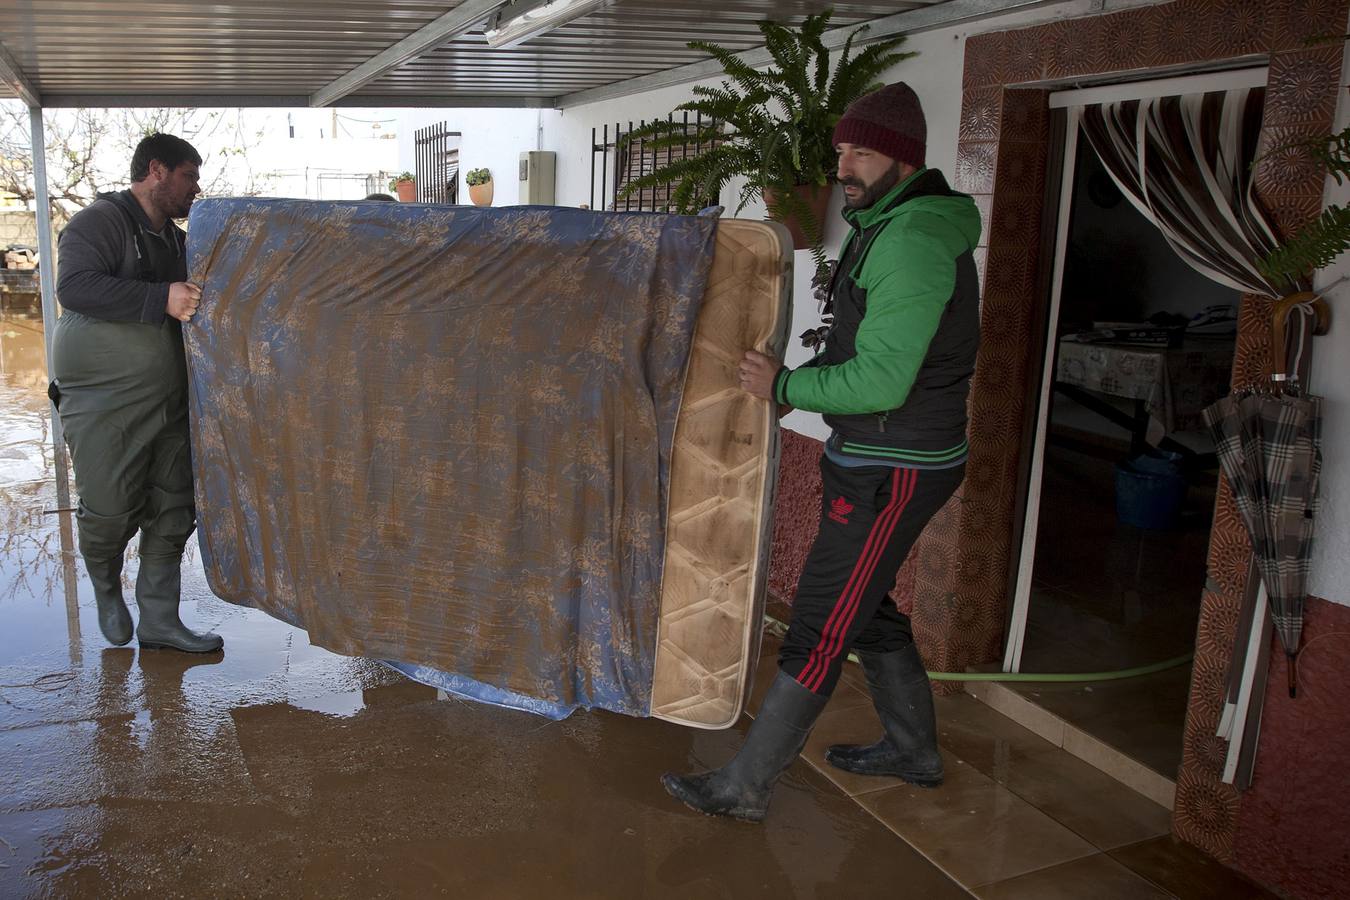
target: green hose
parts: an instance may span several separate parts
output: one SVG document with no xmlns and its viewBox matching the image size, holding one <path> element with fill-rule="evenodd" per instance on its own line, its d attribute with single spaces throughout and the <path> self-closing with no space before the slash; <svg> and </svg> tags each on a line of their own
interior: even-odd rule
<svg viewBox="0 0 1350 900">
<path fill-rule="evenodd" d="M 955 673 L 949 672 L 928 672 L 930 679 L 937 681 L 963 682 L 967 681 L 984 682 L 1063 683 L 1098 682 L 1127 679 L 1161 672 L 1190 662 L 1195 654 L 1191 652 L 1162 662 L 1122 670 L 1084 673 L 1026 673 L 984 672 Z M 788 626 L 766 613 L 763 622 L 777 633 L 785 633 Z M 850 652 L 847 659 L 859 664 L 858 656 Z"/>
</svg>

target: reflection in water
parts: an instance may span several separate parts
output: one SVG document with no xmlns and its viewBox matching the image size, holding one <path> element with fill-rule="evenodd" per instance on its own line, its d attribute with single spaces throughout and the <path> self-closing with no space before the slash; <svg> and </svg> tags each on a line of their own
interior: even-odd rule
<svg viewBox="0 0 1350 900">
<path fill-rule="evenodd" d="M 0 316 L 0 508 L 6 537 L 0 549 L 0 602 L 19 603 L 21 597 L 34 596 L 51 602 L 59 581 L 65 606 L 69 664 L 77 670 L 83 658 L 73 520 L 69 513 L 44 515 L 43 510 L 55 507 L 57 469 L 53 458 L 51 409 L 46 397 L 47 382 L 43 325 L 40 315 L 6 313 Z"/>
<path fill-rule="evenodd" d="M 108 649 L 95 623 L 95 606 L 79 555 L 72 513 L 43 514 L 56 506 L 56 472 L 51 449 L 51 408 L 47 399 L 44 339 L 40 315 L 0 312 L 0 566 L 0 683 L 26 685 L 50 675 L 69 678 L 36 707 L 45 715 L 61 703 L 91 703 L 104 710 L 129 677 L 117 667 L 129 668 L 136 651 Z M 219 654 L 184 661 L 182 653 L 149 654 L 140 668 L 147 672 L 182 666 L 178 679 L 171 679 L 186 695 L 165 698 L 182 707 L 195 729 L 228 718 L 228 706 L 239 702 L 288 703 L 337 715 L 351 715 L 362 709 L 361 689 L 402 680 L 371 661 L 341 657 L 310 645 L 305 633 L 263 615 L 214 599 L 205 582 L 195 541 L 189 541 L 184 558 L 184 619 L 204 631 L 224 627 L 241 640 L 224 681 L 190 671 L 222 660 Z M 136 541 L 131 542 L 122 576 L 124 589 L 130 596 L 137 572 Z M 134 701 L 154 689 L 149 678 L 130 675 Z M 14 722 L 4 715 L 15 706 L 0 704 L 0 730 Z M 85 685 L 98 686 L 86 696 L 76 697 Z"/>
<path fill-rule="evenodd" d="M 41 317 L 6 313 L 0 316 L 0 488 L 52 480 L 52 468 L 50 440 L 51 417 L 45 392 L 47 383 L 43 332 Z"/>
<path fill-rule="evenodd" d="M 67 616 L 68 637 L 70 644 L 70 659 L 72 667 L 78 669 L 82 663 L 81 647 L 82 643 L 79 616 L 76 559 L 77 555 L 74 538 L 73 512 L 58 513 L 62 564 L 62 578 Z"/>
</svg>

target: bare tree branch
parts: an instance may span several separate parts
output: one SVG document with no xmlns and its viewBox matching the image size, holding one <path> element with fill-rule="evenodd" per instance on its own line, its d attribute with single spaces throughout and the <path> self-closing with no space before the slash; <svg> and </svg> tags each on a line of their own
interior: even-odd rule
<svg viewBox="0 0 1350 900">
<path fill-rule="evenodd" d="M 44 116 L 47 150 L 47 174 L 52 220 L 59 229 L 69 217 L 92 202 L 99 193 L 128 186 L 130 161 L 136 144 L 145 136 L 158 131 L 176 134 L 193 144 L 203 156 L 204 195 L 254 196 L 267 192 L 272 177 L 258 174 L 248 163 L 249 151 L 258 146 L 263 133 L 246 127 L 242 109 L 217 110 L 152 108 L 125 110 L 83 109 L 47 111 Z M 35 197 L 28 108 L 18 101 L 0 101 L 0 189 L 29 204 Z"/>
</svg>

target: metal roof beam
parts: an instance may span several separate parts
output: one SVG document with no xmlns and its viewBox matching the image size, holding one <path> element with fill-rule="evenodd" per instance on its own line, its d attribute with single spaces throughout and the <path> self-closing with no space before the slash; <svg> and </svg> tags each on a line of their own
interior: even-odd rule
<svg viewBox="0 0 1350 900">
<path fill-rule="evenodd" d="M 849 34 L 865 25 L 867 29 L 856 44 L 860 45 L 899 35 L 910 34 L 1021 9 L 1050 4 L 1058 0 L 937 0 L 923 7 L 852 25 L 831 29 L 821 37 L 827 49 L 837 49 L 843 46 Z M 724 71 L 720 63 L 712 59 L 557 97 L 554 106 L 562 109 L 724 75 Z M 737 53 L 737 58 L 749 65 L 759 67 L 773 62 L 770 54 L 763 46 Z"/>
<path fill-rule="evenodd" d="M 464 0 L 458 6 L 384 50 L 312 94 L 307 100 L 307 105 L 318 107 L 328 106 L 366 84 L 454 38 L 466 33 L 474 26 L 503 4 L 507 0 Z"/>
<path fill-rule="evenodd" d="M 9 86 L 13 92 L 31 108 L 39 108 L 43 105 L 40 93 L 28 78 L 17 61 L 4 44 L 0 41 L 0 81 Z"/>
<path fill-rule="evenodd" d="M 67 93 L 51 93 L 44 97 L 44 106 L 49 109 L 62 108 L 106 108 L 110 109 L 159 107 L 174 108 L 202 107 L 207 108 L 231 108 L 302 107 L 308 105 L 308 95 L 232 94 L 190 94 L 158 93 L 150 91 L 143 93 L 100 94 L 79 92 Z"/>
<path fill-rule="evenodd" d="M 308 105 L 310 95 L 124 93 L 120 94 L 54 93 L 43 97 L 43 108 L 136 108 L 159 107 L 182 108 L 264 108 L 303 107 Z M 340 108 L 363 107 L 416 108 L 553 108 L 553 97 L 532 95 L 436 94 L 403 93 L 372 95 L 348 95 L 329 105 Z"/>
</svg>

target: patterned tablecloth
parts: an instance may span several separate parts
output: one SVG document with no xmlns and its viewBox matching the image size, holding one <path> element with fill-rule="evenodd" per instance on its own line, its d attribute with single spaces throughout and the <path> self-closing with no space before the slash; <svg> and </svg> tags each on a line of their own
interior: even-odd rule
<svg viewBox="0 0 1350 900">
<path fill-rule="evenodd" d="M 1059 343 L 1056 378 L 1059 382 L 1119 397 L 1143 401 L 1149 416 L 1147 441 L 1156 445 L 1165 434 L 1202 427 L 1201 410 L 1229 392 L 1233 357 L 1233 339 L 1188 338 L 1180 348 L 1160 348 L 1097 343 L 1082 343 L 1062 338 Z"/>
</svg>

